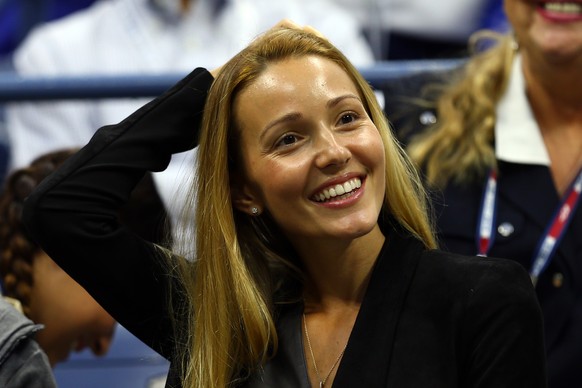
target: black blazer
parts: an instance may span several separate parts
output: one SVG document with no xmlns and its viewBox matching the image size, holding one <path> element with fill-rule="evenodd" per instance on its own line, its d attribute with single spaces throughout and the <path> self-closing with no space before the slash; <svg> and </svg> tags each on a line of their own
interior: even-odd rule
<svg viewBox="0 0 582 388">
<path fill-rule="evenodd" d="M 414 388 L 423 387 L 528 388 L 545 387 L 545 364 L 540 311 L 530 281 L 521 266 L 506 260 L 465 257 L 438 251 L 426 251 L 421 244 L 396 225 L 387 224 L 385 228 L 387 241 L 377 261 L 347 348 L 336 375 L 334 386 Z M 45 251 L 93 295 L 121 324 L 170 361 L 174 361 L 174 335 L 168 316 L 167 296 L 172 279 L 161 262 L 154 246 L 120 226 L 117 220 L 117 209 L 126 201 L 132 189 L 147 171 L 159 171 L 166 167 L 172 154 L 193 146 L 195 134 L 207 91 L 212 81 L 208 72 L 198 69 L 161 97 L 142 108 L 118 125 L 101 128 L 88 145 L 42 183 L 26 202 L 24 216 L 26 226 Z M 281 343 L 278 355 L 241 385 L 251 387 L 308 387 L 302 341 L 300 304 L 280 308 L 277 322 Z M 172 362 L 167 386 L 180 386 L 177 376 L 177 363 Z"/>
<path fill-rule="evenodd" d="M 578 207 L 571 223 L 551 263 L 538 280 L 536 292 L 542 308 L 544 319 L 548 366 L 549 388 L 582 388 L 582 250 L 582 207 Z M 529 271 L 534 251 L 560 200 L 547 167 L 503 162 L 499 161 L 498 204 L 495 241 L 489 255 L 516 260 Z M 406 144 L 414 134 L 424 131 L 431 123 L 438 119 L 438 112 L 413 100 L 419 97 L 433 103 L 438 96 L 433 85 L 448 82 L 458 74 L 456 70 L 442 73 L 422 73 L 398 80 L 386 82 L 382 87 L 386 101 L 386 113 L 398 137 Z M 460 186 L 451 182 L 443 191 L 434 191 L 434 207 L 442 249 L 463 254 L 475 254 L 477 250 L 475 240 L 478 216 L 485 181 L 471 186 Z"/>
<path fill-rule="evenodd" d="M 458 387 L 546 387 L 544 353 L 540 311 L 528 276 L 521 266 L 508 260 L 461 256 L 436 250 L 427 252 L 420 242 L 397 226 L 393 226 L 387 234 L 387 241 L 379 256 L 344 355 L 340 363 L 333 387 L 451 388 Z M 278 323 L 280 342 L 279 353 L 248 386 L 253 387 L 309 388 L 303 351 L 301 321 L 302 306 L 298 304 L 287 308 Z"/>
</svg>

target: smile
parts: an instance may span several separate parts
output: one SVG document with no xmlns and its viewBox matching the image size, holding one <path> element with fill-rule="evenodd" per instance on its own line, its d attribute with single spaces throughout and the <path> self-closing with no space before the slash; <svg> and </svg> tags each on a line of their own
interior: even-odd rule
<svg viewBox="0 0 582 388">
<path fill-rule="evenodd" d="M 342 184 L 338 184 L 334 186 L 325 189 L 319 193 L 315 194 L 312 199 L 317 202 L 324 202 L 334 198 L 350 195 L 350 193 L 362 186 L 360 178 L 354 178 Z"/>
<path fill-rule="evenodd" d="M 573 2 L 545 2 L 540 4 L 540 7 L 547 11 L 560 13 L 573 14 L 577 14 L 582 13 L 582 4 Z"/>
</svg>

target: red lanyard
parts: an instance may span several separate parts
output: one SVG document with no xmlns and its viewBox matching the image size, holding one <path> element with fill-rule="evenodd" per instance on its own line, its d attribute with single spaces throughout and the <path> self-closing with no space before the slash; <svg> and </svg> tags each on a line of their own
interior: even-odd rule
<svg viewBox="0 0 582 388">
<path fill-rule="evenodd" d="M 555 211 L 553 216 L 540 240 L 532 258 L 532 262 L 530 273 L 532 281 L 535 285 L 540 275 L 550 263 L 559 244 L 572 218 L 578 204 L 582 190 L 582 170 L 581 168 L 576 177 L 564 195 L 560 204 Z M 477 234 L 477 247 L 479 256 L 486 256 L 492 247 L 495 234 L 494 228 L 497 208 L 496 204 L 497 200 L 497 174 L 492 170 L 488 176 L 483 196 L 478 223 Z"/>
</svg>

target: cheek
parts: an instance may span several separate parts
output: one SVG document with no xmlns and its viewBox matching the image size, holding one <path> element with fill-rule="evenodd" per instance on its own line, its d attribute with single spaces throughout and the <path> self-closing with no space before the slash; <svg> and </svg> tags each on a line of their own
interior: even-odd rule
<svg viewBox="0 0 582 388">
<path fill-rule="evenodd" d="M 504 0 L 503 3 L 503 9 L 505 14 L 508 19 L 514 18 L 516 14 L 517 9 L 519 8 L 517 2 L 517 0 Z"/>
<path fill-rule="evenodd" d="M 364 166 L 378 175 L 384 176 L 386 158 L 384 146 L 380 134 L 374 129 L 372 129 L 355 144 L 353 148 L 353 152 Z"/>
<path fill-rule="evenodd" d="M 297 158 L 289 158 L 284 161 L 279 160 L 266 162 L 257 172 L 256 176 L 256 182 L 260 182 L 259 184 L 261 193 L 266 206 L 273 212 L 281 202 L 289 203 L 295 199 L 303 197 L 303 191 L 306 186 L 306 181 L 309 174 L 309 168 L 308 163 L 305 159 Z"/>
<path fill-rule="evenodd" d="M 109 321 L 114 322 L 110 316 L 94 299 L 90 294 L 71 278 L 67 278 L 70 279 L 63 284 L 63 291 L 69 296 L 65 298 L 61 296 L 59 300 L 54 302 L 58 305 L 58 310 L 62 316 L 68 316 L 66 324 L 70 330 L 78 333 L 93 325 L 103 322 L 102 324 Z"/>
<path fill-rule="evenodd" d="M 525 5 L 517 1 L 506 1 L 504 8 L 507 18 L 516 34 L 521 34 L 528 24 L 531 24 L 534 10 L 532 9 L 530 5 Z"/>
<path fill-rule="evenodd" d="M 366 142 L 360 142 L 354 150 L 353 153 L 357 158 L 360 164 L 362 164 L 369 174 L 368 179 L 369 188 L 373 186 L 374 196 L 378 206 L 381 207 L 384 201 L 386 186 L 386 154 L 382 140 L 377 131 L 372 136 L 368 136 Z"/>
<path fill-rule="evenodd" d="M 76 322 L 79 327 L 88 327 L 97 325 L 100 326 L 109 326 L 114 324 L 113 318 L 83 289 L 81 287 L 74 301 L 68 306 L 70 310 L 76 311 Z"/>
</svg>

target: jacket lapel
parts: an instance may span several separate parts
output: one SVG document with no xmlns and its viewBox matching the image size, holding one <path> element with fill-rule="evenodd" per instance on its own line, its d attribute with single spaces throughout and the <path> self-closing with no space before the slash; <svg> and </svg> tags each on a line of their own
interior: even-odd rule
<svg viewBox="0 0 582 388">
<path fill-rule="evenodd" d="M 377 387 L 386 386 L 396 330 L 410 284 L 423 249 L 421 243 L 409 236 L 403 236 L 404 232 L 393 231 L 388 237 L 374 268 L 366 294 L 363 301 L 345 352 L 334 381 L 334 387 Z"/>
</svg>

